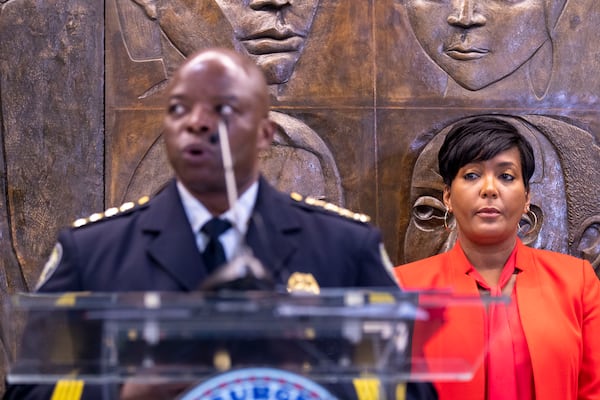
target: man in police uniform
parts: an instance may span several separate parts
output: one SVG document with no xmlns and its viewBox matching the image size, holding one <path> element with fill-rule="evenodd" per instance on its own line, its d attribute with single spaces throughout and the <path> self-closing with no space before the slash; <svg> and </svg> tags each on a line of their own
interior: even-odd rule
<svg viewBox="0 0 600 400">
<path fill-rule="evenodd" d="M 218 239 L 226 260 L 232 258 L 241 247 L 248 246 L 276 283 L 292 290 L 298 284 L 304 290 L 316 290 L 320 287 L 396 287 L 382 244 L 379 231 L 366 223 L 367 217 L 309 198 L 279 193 L 260 176 L 258 158 L 259 152 L 270 147 L 275 125 L 269 120 L 269 95 L 264 76 L 252 61 L 235 52 L 222 49 L 208 49 L 191 56 L 176 73 L 169 88 L 164 137 L 168 159 L 175 172 L 175 178 L 151 200 L 145 199 L 78 220 L 75 227 L 60 232 L 57 245 L 40 278 L 37 289 L 41 292 L 88 291 L 196 291 L 211 273 L 203 255 L 213 244 L 202 227 L 214 217 L 227 221 Z M 238 199 L 234 207 L 230 208 L 218 132 L 220 123 L 227 126 Z M 120 398 L 174 398 L 173 394 L 162 393 L 156 388 L 124 384 Z M 36 399 L 49 398 L 52 388 L 10 387 L 7 398 Z M 99 398 L 92 384 L 83 388 L 83 399 Z"/>
</svg>

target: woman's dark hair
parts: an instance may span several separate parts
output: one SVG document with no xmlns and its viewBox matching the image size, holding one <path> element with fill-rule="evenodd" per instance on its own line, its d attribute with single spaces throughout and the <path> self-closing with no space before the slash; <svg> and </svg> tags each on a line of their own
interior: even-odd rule
<svg viewBox="0 0 600 400">
<path fill-rule="evenodd" d="M 448 133 L 438 153 L 438 166 L 445 185 L 449 186 L 458 173 L 459 169 L 469 163 L 489 160 L 498 154 L 515 147 L 519 150 L 521 161 L 523 178 L 526 190 L 529 190 L 529 182 L 535 170 L 534 152 L 529 142 L 520 134 L 515 126 L 505 120 L 490 116 L 481 116 L 458 122 Z"/>
</svg>

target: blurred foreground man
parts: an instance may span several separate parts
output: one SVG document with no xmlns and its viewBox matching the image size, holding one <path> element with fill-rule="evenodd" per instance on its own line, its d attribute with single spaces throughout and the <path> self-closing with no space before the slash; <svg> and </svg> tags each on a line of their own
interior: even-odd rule
<svg viewBox="0 0 600 400">
<path fill-rule="evenodd" d="M 173 78 L 169 89 L 164 138 L 168 157 L 176 176 L 151 200 L 144 199 L 75 222 L 76 227 L 62 231 L 52 255 L 45 267 L 37 287 L 42 292 L 86 291 L 107 292 L 142 291 L 194 291 L 201 287 L 233 259 L 247 249 L 260 261 L 275 289 L 294 290 L 298 284 L 303 290 L 318 291 L 319 287 L 395 287 L 379 231 L 366 223 L 367 217 L 313 199 L 279 193 L 260 176 L 258 153 L 269 148 L 274 132 L 274 125 L 268 118 L 269 106 L 267 85 L 262 73 L 252 61 L 235 52 L 221 49 L 208 49 L 192 56 L 182 65 Z M 126 383 L 120 389 L 121 399 L 174 399 L 186 388 L 179 385 L 134 385 Z M 239 195 L 234 207 L 230 207 L 220 143 L 219 127 L 227 127 L 236 190 Z M 16 386 L 9 388 L 8 399 L 49 399 L 54 388 Z M 409 385 L 407 398 L 427 398 L 429 385 Z M 84 385 L 82 399 L 100 399 L 103 393 L 93 385 Z M 341 399 L 357 397 L 353 395 L 341 394 Z"/>
</svg>

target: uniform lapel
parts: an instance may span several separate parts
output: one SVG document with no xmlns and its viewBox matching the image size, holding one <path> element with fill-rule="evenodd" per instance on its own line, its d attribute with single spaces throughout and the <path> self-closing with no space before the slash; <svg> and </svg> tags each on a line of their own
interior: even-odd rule
<svg viewBox="0 0 600 400">
<path fill-rule="evenodd" d="M 254 211 L 252 215 L 247 235 L 247 242 L 256 257 L 262 261 L 265 267 L 273 273 L 275 277 L 287 280 L 285 271 L 291 257 L 298 248 L 300 235 L 302 231 L 301 226 L 296 215 L 291 208 L 290 199 L 277 191 L 267 183 L 265 179 L 261 177 L 259 184 L 259 190 Z"/>
<path fill-rule="evenodd" d="M 144 233 L 151 236 L 147 250 L 149 255 L 181 285 L 189 290 L 195 290 L 206 274 L 201 255 L 197 248 L 193 232 L 192 232 L 173 179 L 151 202 L 142 222 Z M 250 220 L 246 241 L 254 254 L 275 276 L 286 280 L 285 271 L 290 259 L 300 245 L 299 238 L 302 231 L 297 215 L 292 208 L 292 200 L 277 191 L 261 177 L 256 204 Z"/>
<path fill-rule="evenodd" d="M 144 233 L 151 236 L 147 249 L 149 256 L 153 259 L 182 286 L 189 290 L 196 290 L 199 284 L 206 274 L 201 255 L 197 248 L 194 235 L 192 231 L 176 188 L 174 179 L 151 202 L 142 222 Z"/>
</svg>

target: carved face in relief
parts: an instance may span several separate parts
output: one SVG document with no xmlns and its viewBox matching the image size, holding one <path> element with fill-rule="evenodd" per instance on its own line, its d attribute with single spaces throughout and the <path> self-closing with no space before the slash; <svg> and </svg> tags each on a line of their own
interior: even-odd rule
<svg viewBox="0 0 600 400">
<path fill-rule="evenodd" d="M 511 74 L 530 59 L 543 44 L 550 39 L 546 16 L 547 0 L 404 0 L 410 22 L 417 39 L 430 58 L 461 86 L 470 90 L 479 90 Z"/>
<path fill-rule="evenodd" d="M 238 50 L 245 50 L 264 71 L 270 84 L 284 83 L 288 81 L 302 52 L 315 15 L 319 0 L 305 0 L 301 1 L 281 0 L 215 0 L 234 29 L 235 44 Z"/>
<path fill-rule="evenodd" d="M 510 119 L 533 146 L 536 162 L 536 170 L 530 181 L 531 197 L 531 212 L 535 213 L 535 217 L 529 214 L 523 215 L 520 225 L 519 235 L 524 243 L 532 247 L 564 252 L 568 252 L 568 238 L 566 190 L 561 164 L 552 144 L 541 133 L 530 130 L 522 123 L 518 124 L 514 120 Z M 410 196 L 411 214 L 404 241 L 404 254 L 405 262 L 410 262 L 447 251 L 454 245 L 457 239 L 455 222 L 451 213 L 447 219 L 448 230 L 444 224 L 445 207 L 442 198 L 444 186 L 442 179 L 438 172 L 437 153 L 450 126 L 434 137 L 425 147 L 416 161 L 412 175 Z"/>
<path fill-rule="evenodd" d="M 307 0 L 295 2 L 288 0 L 221 0 L 209 1 L 187 0 L 133 0 L 143 8 L 149 17 L 157 21 L 169 41 L 185 56 L 212 42 L 211 46 L 223 46 L 224 36 L 233 41 L 236 50 L 248 54 L 256 62 L 266 75 L 268 84 L 280 84 L 288 81 L 303 50 L 320 0 Z M 222 20 L 215 12 L 215 3 L 229 22 L 233 31 L 232 38 L 228 29 L 223 29 Z"/>
</svg>

